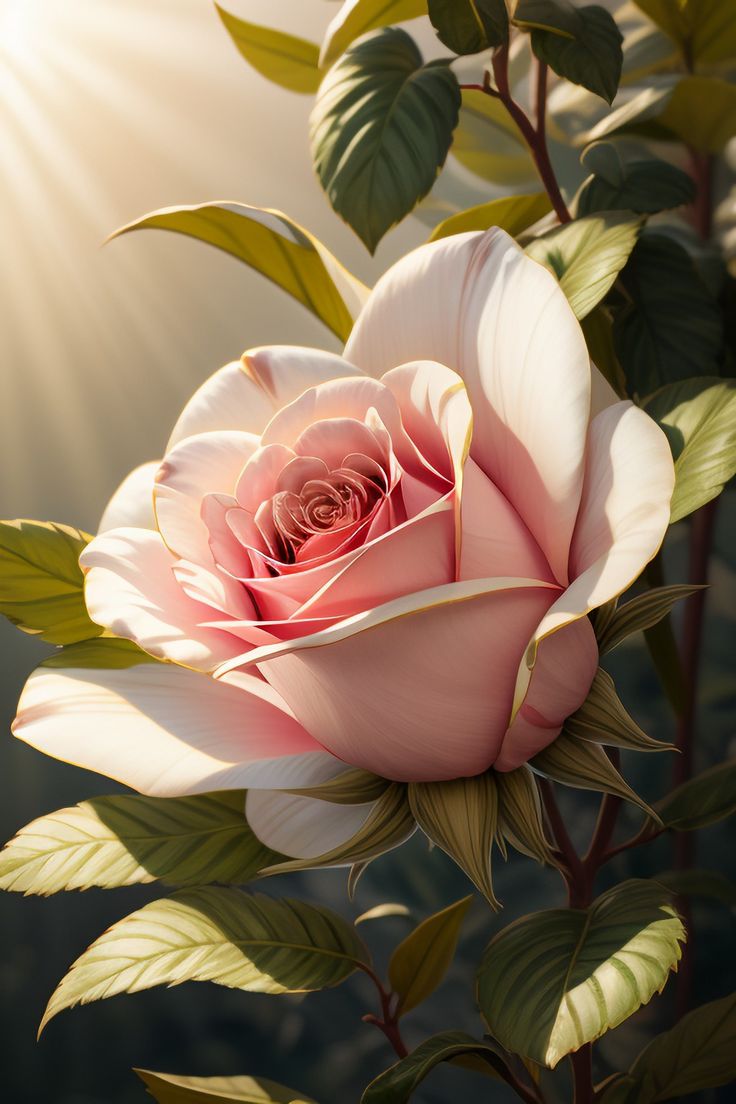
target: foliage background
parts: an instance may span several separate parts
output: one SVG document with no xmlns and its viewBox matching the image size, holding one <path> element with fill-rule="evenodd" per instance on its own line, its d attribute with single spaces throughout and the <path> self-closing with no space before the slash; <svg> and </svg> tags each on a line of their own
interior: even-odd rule
<svg viewBox="0 0 736 1104">
<path fill-rule="evenodd" d="M 366 283 L 427 234 L 425 226 L 410 218 L 382 244 L 373 260 L 333 214 L 312 174 L 307 143 L 308 98 L 294 97 L 262 79 L 238 58 L 207 0 L 5 0 L 0 4 L 0 144 L 5 170 L 0 178 L 0 347 L 3 402 L 0 408 L 0 516 L 50 517 L 93 530 L 108 495 L 131 467 L 155 455 L 185 399 L 205 376 L 248 346 L 277 342 L 337 346 L 317 322 L 261 278 L 220 254 L 170 234 L 137 236 L 98 248 L 113 228 L 159 206 L 224 198 L 280 208 L 311 229 Z M 277 1000 L 203 985 L 147 992 L 60 1016 L 37 1045 L 35 1031 L 48 995 L 73 958 L 109 923 L 156 893 L 130 889 L 25 899 L 7 893 L 0 898 L 0 1002 L 3 1091 L 14 1104 L 132 1104 L 149 1098 L 129 1070 L 132 1065 L 197 1074 L 258 1073 L 298 1086 L 326 1104 L 350 1102 L 390 1058 L 380 1035 L 359 1023 L 373 998 L 366 981 L 358 978 L 337 991 Z M 41 649 L 4 622 L 0 626 L 2 661 L 0 767 L 5 781 L 0 830 L 3 840 L 34 816 L 113 788 L 109 782 L 44 758 L 7 735 L 18 694 Z M 701 769 L 736 751 L 733 662 L 736 615 L 736 494 L 731 490 L 721 501 L 704 651 L 698 758 Z M 467 893 L 465 878 L 439 851 L 427 855 L 418 840 L 371 867 L 360 884 L 354 915 L 383 900 L 401 900 L 419 917 Z M 438 994 L 410 1018 L 406 1032 L 411 1044 L 445 1025 L 478 1031 L 469 978 L 496 921 L 477 901 L 450 976 Z M 696 906 L 697 1003 L 736 989 L 733 910 Z M 666 739 L 670 722 L 644 648 L 636 643 L 615 653 L 615 667 L 628 707 L 651 735 Z M 232 12 L 318 40 L 334 7 L 314 0 L 228 0 Z M 502 921 L 563 898 L 554 877 L 515 855 L 498 873 L 498 894 L 509 903 Z M 622 1065 L 652 1033 L 653 1021 L 668 1026 L 670 991 L 606 1037 L 599 1051 Z M 271 883 L 268 892 L 297 892 L 346 912 L 343 872 L 330 871 Z M 734 830 L 726 824 L 699 834 L 699 863 L 736 874 Z M 475 1097 L 470 1074 L 440 1069 L 415 1098 L 421 1104 Z M 628 874 L 652 874 L 669 866 L 668 841 L 661 840 L 610 868 L 612 882 Z M 664 758 L 638 756 L 632 780 L 652 799 L 664 790 Z M 595 800 L 568 793 L 572 823 L 583 838 L 591 826 Z M 406 931 L 405 919 L 375 921 L 367 938 L 386 948 Z M 668 549 L 669 580 L 684 580 L 684 540 L 676 527 Z M 477 1091 L 502 1103 L 505 1089 L 484 1081 Z M 2 25 L 16 5 L 29 13 L 23 25 Z"/>
</svg>

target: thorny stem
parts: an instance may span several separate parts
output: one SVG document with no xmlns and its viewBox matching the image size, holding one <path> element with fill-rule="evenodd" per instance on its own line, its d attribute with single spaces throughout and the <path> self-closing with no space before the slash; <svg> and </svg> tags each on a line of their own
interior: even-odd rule
<svg viewBox="0 0 736 1104">
<path fill-rule="evenodd" d="M 371 1013 L 362 1016 L 363 1022 L 372 1024 L 381 1030 L 394 1050 L 399 1059 L 405 1058 L 409 1052 L 403 1040 L 398 1022 L 396 1003 L 393 999 L 395 995 L 385 989 L 380 979 L 370 966 L 360 963 L 360 967 L 373 981 L 378 993 L 381 1007 L 381 1017 L 377 1016 Z"/>
</svg>

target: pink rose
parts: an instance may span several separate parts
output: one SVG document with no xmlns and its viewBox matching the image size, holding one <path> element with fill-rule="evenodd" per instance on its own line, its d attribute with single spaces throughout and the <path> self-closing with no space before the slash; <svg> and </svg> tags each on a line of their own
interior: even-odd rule
<svg viewBox="0 0 736 1104">
<path fill-rule="evenodd" d="M 580 327 L 554 278 L 499 231 L 455 236 L 415 250 L 386 273 L 371 294 L 341 357 L 309 349 L 275 347 L 253 350 L 213 375 L 185 406 L 160 466 L 146 465 L 126 480 L 106 511 L 101 532 L 82 555 L 91 618 L 169 664 L 142 664 L 122 670 L 41 670 L 30 677 L 14 731 L 37 748 L 119 779 L 145 793 L 172 795 L 222 788 L 249 787 L 248 819 L 266 842 L 290 854 L 312 856 L 348 838 L 368 816 L 371 806 L 335 806 L 276 791 L 318 783 L 353 765 L 401 781 L 438 780 L 518 767 L 550 743 L 588 692 L 599 658 L 588 613 L 626 589 L 656 552 L 667 528 L 674 473 L 667 440 L 651 419 L 629 401 L 620 401 L 591 365 Z"/>
</svg>

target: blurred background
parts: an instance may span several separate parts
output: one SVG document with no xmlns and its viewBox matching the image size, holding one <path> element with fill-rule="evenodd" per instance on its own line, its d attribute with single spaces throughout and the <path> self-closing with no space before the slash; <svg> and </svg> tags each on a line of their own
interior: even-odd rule
<svg viewBox="0 0 736 1104">
<path fill-rule="evenodd" d="M 392 233 L 373 259 L 332 213 L 312 174 L 307 143 L 308 97 L 295 97 L 262 79 L 239 58 L 210 0 L 0 0 L 0 462 L 0 516 L 54 519 L 94 531 L 106 500 L 129 468 L 158 456 L 183 402 L 207 375 L 251 346 L 276 342 L 338 347 L 326 330 L 293 300 L 231 258 L 173 234 L 136 234 L 101 247 L 109 232 L 149 210 L 168 205 L 222 199 L 280 208 L 320 237 L 347 266 L 369 284 L 398 256 L 427 236 L 416 218 Z M 107 926 L 156 893 L 126 889 L 42 898 L 0 897 L 0 1005 L 3 1098 L 18 1104 L 141 1104 L 147 1097 L 131 1066 L 198 1075 L 249 1073 L 271 1077 L 329 1104 L 357 1102 L 362 1087 L 392 1061 L 380 1033 L 359 1023 L 374 998 L 366 981 L 352 979 L 340 990 L 303 999 L 259 997 L 200 984 L 124 997 L 65 1013 L 35 1042 L 37 1025 L 49 994 L 72 960 Z M 47 759 L 11 739 L 8 729 L 22 684 L 45 649 L 1 622 L 0 835 L 4 840 L 37 815 L 115 788 L 110 782 Z M 402 901 L 418 919 L 468 892 L 468 884 L 447 859 L 416 841 L 367 870 L 353 906 L 345 894 L 345 872 L 333 871 L 268 883 L 268 892 L 297 892 L 354 916 L 382 900 Z M 736 511 L 731 491 L 722 499 L 704 659 L 700 767 L 734 752 L 733 656 L 736 597 Z M 500 924 L 478 901 L 468 919 L 461 955 L 442 989 L 406 1026 L 410 1044 L 445 1026 L 480 1034 L 470 981 L 483 944 Z M 736 989 L 733 913 L 726 906 L 696 903 L 699 1000 Z M 653 736 L 668 737 L 670 721 L 644 649 L 636 643 L 617 652 L 614 666 L 632 690 L 626 704 Z M 318 40 L 336 7 L 322 0 L 227 0 L 232 13 Z M 509 904 L 502 920 L 563 899 L 555 879 L 515 854 L 498 875 L 500 896 Z M 632 1058 L 657 1024 L 666 1026 L 670 1011 L 666 994 L 606 1038 L 600 1054 L 611 1070 Z M 502 1088 L 456 1069 L 438 1071 L 415 1099 L 421 1104 L 507 1099 Z M 629 873 L 653 873 L 669 866 L 668 842 L 662 840 L 606 873 L 614 881 Z M 726 869 L 733 860 L 733 838 L 722 828 L 700 835 L 700 863 Z M 405 917 L 372 922 L 366 936 L 382 956 L 409 928 Z M 656 759 L 629 765 L 644 793 L 653 798 L 665 788 L 667 765 Z M 592 826 L 596 801 L 572 794 L 568 803 L 581 839 Z M 670 581 L 684 578 L 684 540 L 675 530 L 667 555 Z"/>
</svg>

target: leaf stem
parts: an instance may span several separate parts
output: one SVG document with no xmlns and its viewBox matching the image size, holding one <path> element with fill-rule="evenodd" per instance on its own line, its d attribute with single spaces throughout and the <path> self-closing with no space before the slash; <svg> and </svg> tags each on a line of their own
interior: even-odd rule
<svg viewBox="0 0 736 1104">
<path fill-rule="evenodd" d="M 373 969 L 365 963 L 358 963 L 360 969 L 362 969 L 373 982 L 377 990 L 381 1007 L 381 1015 L 377 1016 L 371 1012 L 362 1017 L 363 1022 L 376 1026 L 385 1036 L 399 1059 L 406 1058 L 409 1052 L 401 1034 L 396 1013 L 396 1003 L 393 999 L 395 994 L 385 988 L 380 979 Z"/>
<path fill-rule="evenodd" d="M 573 1095 L 574 1104 L 591 1104 L 594 1093 L 592 1069 L 592 1044 L 588 1043 L 581 1047 L 570 1055 L 573 1074 L 574 1096 Z"/>
</svg>

